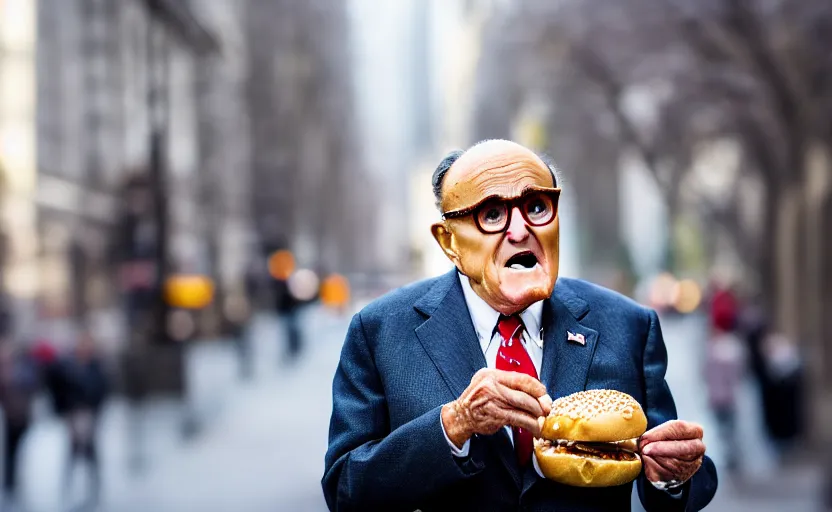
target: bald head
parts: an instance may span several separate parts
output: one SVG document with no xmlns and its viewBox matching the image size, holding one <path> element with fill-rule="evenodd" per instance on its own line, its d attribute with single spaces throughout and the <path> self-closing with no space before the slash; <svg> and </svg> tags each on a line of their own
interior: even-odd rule
<svg viewBox="0 0 832 512">
<path fill-rule="evenodd" d="M 506 183 L 523 178 L 543 170 L 551 177 L 551 182 L 546 186 L 557 186 L 556 168 L 548 160 L 525 147 L 512 141 L 497 139 L 482 141 L 465 151 L 454 150 L 445 157 L 434 172 L 432 180 L 433 190 L 437 206 L 441 212 L 449 211 L 456 204 L 471 202 L 472 196 L 477 195 L 477 191 L 481 192 L 486 179 L 495 179 Z M 511 195 L 507 189 L 503 195 Z"/>
</svg>

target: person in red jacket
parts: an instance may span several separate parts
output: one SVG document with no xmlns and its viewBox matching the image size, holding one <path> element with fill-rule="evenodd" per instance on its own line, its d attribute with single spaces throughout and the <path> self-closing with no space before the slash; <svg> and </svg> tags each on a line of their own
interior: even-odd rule
<svg viewBox="0 0 832 512">
<path fill-rule="evenodd" d="M 730 286 L 719 284 L 715 284 L 710 306 L 710 321 L 712 330 L 720 332 L 731 332 L 735 330 L 739 311 L 739 301 Z"/>
</svg>

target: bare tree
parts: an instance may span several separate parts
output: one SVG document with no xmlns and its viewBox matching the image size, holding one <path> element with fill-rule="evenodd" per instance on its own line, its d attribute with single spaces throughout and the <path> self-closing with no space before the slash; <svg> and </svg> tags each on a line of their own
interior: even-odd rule
<svg viewBox="0 0 832 512">
<path fill-rule="evenodd" d="M 823 369 L 832 367 L 832 351 L 822 342 L 832 323 L 822 311 L 830 302 L 832 256 L 827 241 L 832 225 L 832 193 L 830 159 L 832 148 L 832 4 L 821 0 L 706 0 L 694 2 L 679 0 L 629 0 L 602 3 L 565 0 L 555 3 L 526 1 L 516 2 L 505 25 L 523 27 L 520 43 L 514 30 L 508 41 L 490 43 L 513 56 L 528 53 L 507 64 L 509 78 L 502 79 L 507 116 L 515 115 L 516 98 L 545 83 L 556 113 L 570 120 L 568 128 L 582 135 L 583 146 L 602 147 L 608 131 L 595 129 L 595 125 L 611 125 L 619 151 L 636 151 L 664 194 L 671 217 L 675 216 L 692 179 L 691 166 L 701 155 L 703 146 L 729 140 L 741 148 L 740 169 L 727 193 L 716 196 L 701 193 L 691 201 L 702 221 L 718 227 L 730 237 L 743 261 L 754 273 L 775 325 L 802 341 L 817 383 L 831 384 Z M 761 185 L 761 216 L 753 220 L 743 214 L 744 194 L 742 184 L 751 180 Z M 572 149 L 573 165 L 592 165 L 592 154 Z M 647 91 L 647 109 L 632 109 L 631 96 Z"/>
<path fill-rule="evenodd" d="M 283 240 L 299 252 L 304 264 L 331 270 L 353 271 L 360 267 L 372 268 L 372 260 L 361 249 L 369 244 L 373 231 L 360 225 L 359 219 L 366 223 L 373 216 L 361 214 L 368 206 L 367 188 L 360 185 L 368 181 L 356 139 L 354 101 L 349 65 L 349 38 L 345 0 L 299 2 L 287 0 L 251 0 L 248 13 L 249 63 L 248 107 L 251 120 L 254 212 L 259 229 L 266 239 Z"/>
<path fill-rule="evenodd" d="M 761 3 L 741 0 L 694 2 L 662 0 L 630 0 L 600 5 L 574 1 L 559 2 L 557 9 L 525 2 L 517 15 L 526 17 L 524 27 L 536 36 L 529 47 L 554 74 L 544 74 L 546 80 L 556 81 L 565 76 L 576 76 L 603 98 L 601 107 L 585 93 L 558 98 L 562 101 L 578 100 L 581 109 L 596 110 L 594 116 L 612 116 L 620 141 L 638 153 L 664 193 L 671 218 L 677 213 L 678 196 L 698 144 L 723 138 L 737 139 L 743 149 L 743 170 L 762 182 L 766 201 L 756 241 L 748 238 L 749 228 L 742 223 L 734 200 L 719 205 L 701 197 L 704 213 L 730 233 L 750 265 L 758 271 L 761 288 L 784 327 L 807 326 L 808 331 L 798 328 L 794 334 L 811 335 L 811 322 L 801 321 L 803 306 L 790 307 L 776 300 L 783 295 L 782 285 L 793 283 L 804 297 L 807 285 L 819 271 L 819 262 L 799 259 L 805 248 L 816 261 L 820 251 L 811 242 L 820 232 L 803 233 L 808 218 L 820 216 L 819 205 L 811 213 L 801 204 L 812 152 L 820 149 L 829 154 L 829 84 L 832 67 L 828 50 L 832 8 L 823 2 L 776 1 Z M 653 95 L 652 115 L 645 121 L 626 109 L 627 95 L 644 88 Z M 790 240 L 793 232 L 802 233 L 796 244 Z M 795 245 L 791 255 L 782 247 Z M 784 212 L 796 210 L 790 219 Z M 799 276 L 801 268 L 811 269 Z"/>
</svg>

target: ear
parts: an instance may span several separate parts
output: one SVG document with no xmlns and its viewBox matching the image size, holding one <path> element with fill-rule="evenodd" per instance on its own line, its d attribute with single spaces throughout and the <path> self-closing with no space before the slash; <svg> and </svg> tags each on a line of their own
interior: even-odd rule
<svg viewBox="0 0 832 512">
<path fill-rule="evenodd" d="M 442 221 L 431 225 L 431 233 L 447 257 L 458 267 L 458 257 L 453 248 L 452 239 L 453 239 L 453 235 Z"/>
</svg>

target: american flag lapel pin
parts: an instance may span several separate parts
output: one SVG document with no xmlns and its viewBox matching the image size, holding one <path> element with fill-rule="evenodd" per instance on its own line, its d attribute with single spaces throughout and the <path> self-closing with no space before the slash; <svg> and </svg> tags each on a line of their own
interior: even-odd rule
<svg viewBox="0 0 832 512">
<path fill-rule="evenodd" d="M 584 335 L 580 333 L 574 333 L 567 331 L 567 340 L 573 342 L 575 342 L 583 346 L 584 346 L 586 342 L 585 339 Z"/>
</svg>

